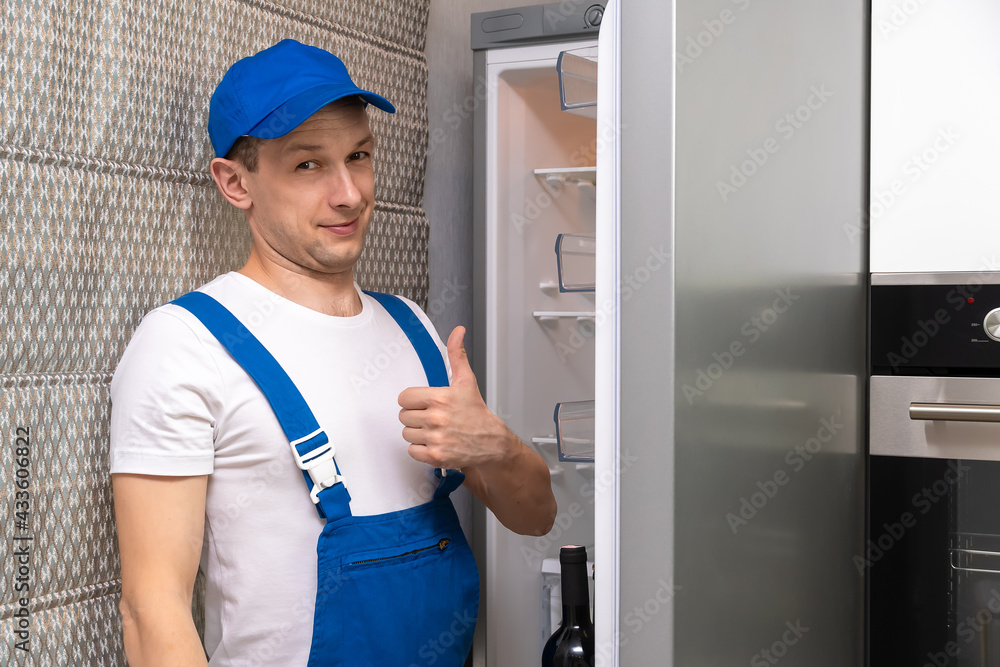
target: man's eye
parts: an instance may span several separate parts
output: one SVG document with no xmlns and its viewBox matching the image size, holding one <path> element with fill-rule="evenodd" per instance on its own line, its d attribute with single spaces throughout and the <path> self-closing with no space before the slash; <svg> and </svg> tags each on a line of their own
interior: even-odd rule
<svg viewBox="0 0 1000 667">
<path fill-rule="evenodd" d="M 313 161 L 305 161 L 307 162 L 300 163 L 297 167 L 297 169 L 309 170 L 316 167 L 316 163 Z"/>
<path fill-rule="evenodd" d="M 364 151 L 359 151 L 350 155 L 350 160 L 359 160 L 367 158 L 370 154 Z"/>
</svg>

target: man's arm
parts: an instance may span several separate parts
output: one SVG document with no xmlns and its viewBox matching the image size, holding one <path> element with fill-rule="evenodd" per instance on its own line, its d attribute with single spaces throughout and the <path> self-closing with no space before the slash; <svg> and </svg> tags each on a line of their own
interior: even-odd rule
<svg viewBox="0 0 1000 667">
<path fill-rule="evenodd" d="M 527 535 L 544 535 L 551 530 L 556 513 L 556 503 L 551 490 L 550 474 L 547 466 L 538 454 L 531 450 L 518 438 L 510 431 L 508 453 L 495 462 L 463 467 L 462 471 L 466 474 L 465 485 L 494 513 L 504 526 L 516 533 Z"/>
<path fill-rule="evenodd" d="M 122 575 L 121 609 L 126 654 L 131 667 L 207 666 L 205 652 L 194 624 L 191 612 L 193 589 L 202 549 L 207 483 L 207 476 L 173 477 L 114 473 L 112 479 Z"/>
<path fill-rule="evenodd" d="M 504 526 L 517 533 L 544 536 L 551 528 L 557 512 L 547 465 L 538 454 L 527 447 L 484 403 L 464 348 L 464 327 L 456 327 L 448 341 L 448 354 L 452 370 L 451 387 L 409 388 L 400 394 L 399 403 L 402 408 L 399 418 L 404 427 L 403 438 L 410 443 L 409 454 L 415 459 L 441 468 L 460 468 L 466 475 L 465 484 L 497 517 Z"/>
</svg>

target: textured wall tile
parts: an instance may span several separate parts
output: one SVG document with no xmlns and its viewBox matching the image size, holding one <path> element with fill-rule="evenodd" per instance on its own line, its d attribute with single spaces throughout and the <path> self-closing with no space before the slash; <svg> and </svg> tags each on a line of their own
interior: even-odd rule
<svg viewBox="0 0 1000 667">
<path fill-rule="evenodd" d="M 422 303 L 427 295 L 427 221 L 421 208 L 427 136 L 427 67 L 423 53 L 429 0 L 90 0 L 78 4 L 52 0 L 18 0 L 4 3 L 0 35 L 0 319 L 6 328 L 0 346 L 0 485 L 5 491 L 0 508 L 4 534 L 0 588 L 0 665 L 125 665 L 119 614 L 120 579 L 107 466 L 108 381 L 131 333 L 146 311 L 244 262 L 250 241 L 242 215 L 222 201 L 206 171 L 212 153 L 205 131 L 209 95 L 230 63 L 288 36 L 329 49 L 344 59 L 359 85 L 389 97 L 399 111 L 393 116 L 373 110 L 369 116 L 379 144 L 376 153 L 376 212 L 357 276 L 363 287 L 401 294 Z M 13 534 L 32 533 L 30 572 L 31 652 L 18 651 L 13 646 L 20 608 Z M 15 483 L 20 466 L 14 455 L 18 425 L 31 428 L 31 510 L 24 531 L 17 525 Z M 194 603 L 196 623 L 202 623 L 203 580 L 198 581 Z"/>
</svg>

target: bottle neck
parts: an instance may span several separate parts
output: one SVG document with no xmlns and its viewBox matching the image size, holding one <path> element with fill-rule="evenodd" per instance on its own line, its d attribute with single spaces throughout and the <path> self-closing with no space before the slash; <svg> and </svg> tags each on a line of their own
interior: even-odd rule
<svg viewBox="0 0 1000 667">
<path fill-rule="evenodd" d="M 590 611 L 589 604 L 585 605 L 569 605 L 563 604 L 563 618 L 562 625 L 566 627 L 587 627 L 592 625 L 590 617 Z"/>
<path fill-rule="evenodd" d="M 591 625 L 588 579 L 586 563 L 561 564 L 562 571 L 561 576 L 562 590 L 563 624 L 572 626 Z"/>
</svg>

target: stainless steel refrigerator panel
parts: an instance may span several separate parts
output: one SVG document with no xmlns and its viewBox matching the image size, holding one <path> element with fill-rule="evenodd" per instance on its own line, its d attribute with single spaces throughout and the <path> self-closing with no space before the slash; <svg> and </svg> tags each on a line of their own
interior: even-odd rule
<svg viewBox="0 0 1000 667">
<path fill-rule="evenodd" d="M 947 459 L 1000 460 L 1000 398 L 1000 383 L 996 378 L 978 377 L 931 377 L 875 376 L 871 380 L 870 442 L 872 455 L 923 457 Z"/>
<path fill-rule="evenodd" d="M 857 665 L 863 662 L 863 580 L 852 562 L 863 542 L 866 255 L 865 235 L 848 227 L 866 207 L 867 5 L 859 0 L 816 3 L 682 0 L 676 4 L 676 43 L 669 42 L 671 12 L 656 1 L 633 1 L 622 7 L 622 289 L 621 332 L 621 445 L 637 462 L 621 474 L 621 665 L 675 664 L 679 666 L 752 664 Z M 648 270 L 651 254 L 663 244 L 672 252 L 674 272 Z M 670 132 L 670 88 L 676 88 L 675 132 Z M 672 620 L 663 613 L 662 595 L 672 595 Z"/>
</svg>

